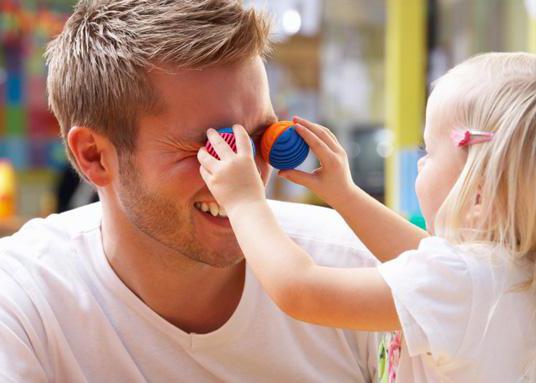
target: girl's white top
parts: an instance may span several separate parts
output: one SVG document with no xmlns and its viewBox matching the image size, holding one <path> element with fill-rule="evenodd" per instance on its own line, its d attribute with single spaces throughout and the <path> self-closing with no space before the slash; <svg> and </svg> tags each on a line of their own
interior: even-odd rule
<svg viewBox="0 0 536 383">
<path fill-rule="evenodd" d="M 504 249 L 488 246 L 455 246 L 440 238 L 433 237 L 422 240 L 418 250 L 405 252 L 395 259 L 380 265 L 379 271 L 391 289 L 402 328 L 403 337 L 402 352 L 397 377 L 397 383 L 412 382 L 495 382 L 500 383 L 521 381 L 526 368 L 535 357 L 536 338 L 535 323 L 536 298 L 531 290 L 516 290 L 520 284 L 531 279 L 534 267 L 533 263 L 527 260 L 513 262 Z"/>
</svg>

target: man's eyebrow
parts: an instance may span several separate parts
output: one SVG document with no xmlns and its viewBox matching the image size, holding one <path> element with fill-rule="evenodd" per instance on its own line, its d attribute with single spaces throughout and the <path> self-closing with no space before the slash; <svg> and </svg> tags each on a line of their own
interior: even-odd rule
<svg viewBox="0 0 536 383">
<path fill-rule="evenodd" d="M 262 134 L 269 126 L 278 121 L 277 117 L 275 115 L 269 117 L 262 123 L 258 125 L 250 132 L 249 131 L 250 136 L 256 136 Z M 182 140 L 186 140 L 190 142 L 200 143 L 204 143 L 207 139 L 206 132 L 200 132 L 202 133 L 197 133 L 183 137 Z"/>
<path fill-rule="evenodd" d="M 188 136 L 183 138 L 183 140 L 190 142 L 202 144 L 207 140 L 206 132 L 201 132 L 203 133 L 198 133 L 194 135 Z"/>
</svg>

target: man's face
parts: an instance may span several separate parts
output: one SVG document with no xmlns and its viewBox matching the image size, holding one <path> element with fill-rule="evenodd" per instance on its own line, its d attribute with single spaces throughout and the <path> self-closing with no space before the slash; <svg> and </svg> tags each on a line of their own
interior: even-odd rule
<svg viewBox="0 0 536 383">
<path fill-rule="evenodd" d="M 207 128 L 231 127 L 235 123 L 243 125 L 257 144 L 265 129 L 276 120 L 270 100 L 268 86 L 264 66 L 260 57 L 243 63 L 197 71 L 182 71 L 175 73 L 159 71 L 151 74 L 150 79 L 164 106 L 164 111 L 158 116 L 147 116 L 140 119 L 135 151 L 129 160 L 122 160 L 118 197 L 123 210 L 132 224 L 152 240 L 176 252 L 178 257 L 184 257 L 216 267 L 230 266 L 242 260 L 242 255 L 227 218 L 213 215 L 200 209 L 203 203 L 209 206 L 216 202 L 201 178 L 196 157 L 198 149 L 205 143 Z M 271 168 L 257 155 L 256 160 L 262 177 L 266 184 Z"/>
</svg>

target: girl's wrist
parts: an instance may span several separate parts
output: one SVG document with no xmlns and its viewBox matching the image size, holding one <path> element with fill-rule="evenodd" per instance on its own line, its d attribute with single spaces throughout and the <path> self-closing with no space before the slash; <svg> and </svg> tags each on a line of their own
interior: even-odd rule
<svg viewBox="0 0 536 383">
<path fill-rule="evenodd" d="M 349 203 L 353 203 L 364 192 L 356 185 L 353 183 L 351 183 L 345 187 L 342 187 L 334 198 L 330 201 L 325 201 L 333 208 L 337 210 L 343 209 L 347 207 Z"/>
<path fill-rule="evenodd" d="M 260 199 L 245 200 L 239 202 L 232 206 L 230 206 L 226 212 L 230 220 L 233 220 L 239 217 L 243 217 L 262 210 L 268 208 L 268 204 L 265 198 L 258 198 Z"/>
</svg>

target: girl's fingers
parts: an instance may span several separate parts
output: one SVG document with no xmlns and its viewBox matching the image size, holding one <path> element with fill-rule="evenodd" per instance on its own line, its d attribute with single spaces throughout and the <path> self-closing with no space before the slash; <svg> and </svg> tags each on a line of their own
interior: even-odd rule
<svg viewBox="0 0 536 383">
<path fill-rule="evenodd" d="M 278 176 L 286 179 L 292 182 L 306 187 L 310 189 L 313 184 L 315 180 L 314 175 L 309 173 L 298 170 L 291 169 L 289 170 L 283 170 L 279 171 Z"/>
<path fill-rule="evenodd" d="M 197 156 L 197 158 L 200 163 L 204 169 L 211 173 L 213 173 L 216 168 L 218 164 L 218 160 L 209 153 L 208 152 L 205 147 L 203 147 L 198 151 Z"/>
<path fill-rule="evenodd" d="M 252 147 L 250 137 L 244 128 L 240 125 L 233 125 L 233 131 L 235 136 L 235 140 L 238 154 L 242 154 L 251 155 L 252 151 Z"/>
<path fill-rule="evenodd" d="M 332 151 L 338 152 L 341 148 L 340 144 L 333 133 L 329 129 L 318 124 L 313 123 L 307 120 L 300 117 L 294 117 L 293 121 L 298 124 L 301 125 L 310 130 L 329 146 Z"/>
<path fill-rule="evenodd" d="M 224 159 L 230 156 L 235 154 L 234 153 L 231 147 L 225 141 L 216 130 L 210 128 L 207 132 L 207 137 L 209 141 L 218 155 L 220 159 Z"/>
<path fill-rule="evenodd" d="M 333 156 L 334 154 L 330 147 L 316 135 L 310 130 L 299 124 L 296 125 L 296 130 L 299 134 L 309 146 L 313 152 L 323 165 L 329 162 L 330 156 Z"/>
<path fill-rule="evenodd" d="M 200 174 L 203 180 L 208 187 L 209 183 L 211 175 L 202 164 L 199 169 Z"/>
</svg>

